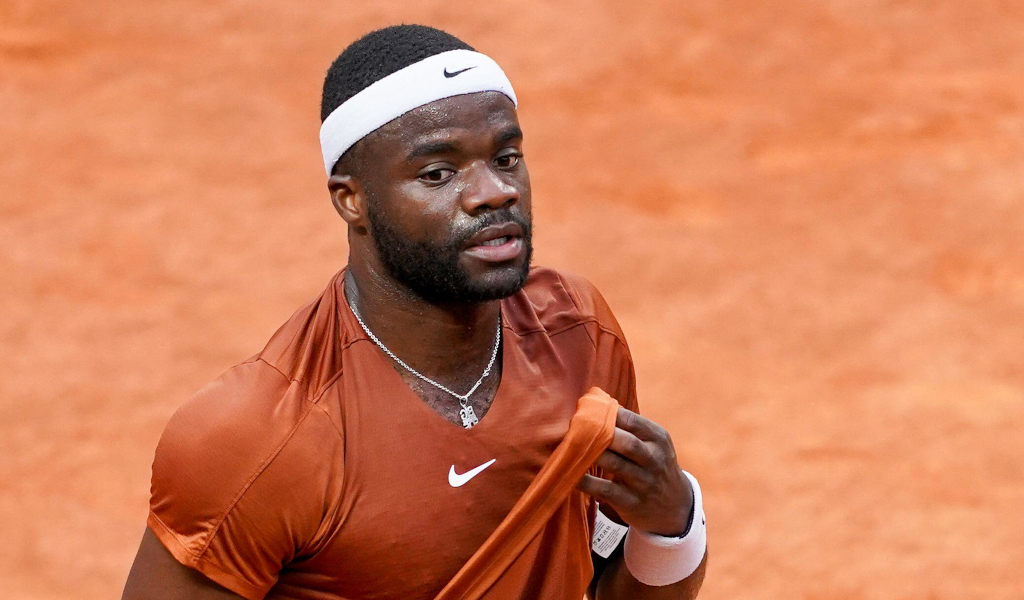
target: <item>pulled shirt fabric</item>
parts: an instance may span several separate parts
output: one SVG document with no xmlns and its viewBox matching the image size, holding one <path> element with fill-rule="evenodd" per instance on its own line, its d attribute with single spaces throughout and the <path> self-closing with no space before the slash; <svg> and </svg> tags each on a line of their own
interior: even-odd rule
<svg viewBox="0 0 1024 600">
<path fill-rule="evenodd" d="M 615 430 L 618 406 L 616 401 L 599 388 L 593 388 L 577 403 L 577 410 L 570 422 L 567 433 L 525 492 L 498 527 L 434 600 L 479 600 L 485 597 L 491 587 L 518 559 L 524 549 L 547 523 L 551 516 L 574 490 L 575 485 L 613 440 Z"/>
<path fill-rule="evenodd" d="M 297 311 L 275 334 L 260 353 L 234 367 L 193 396 L 172 416 L 156 449 L 148 526 L 177 560 L 245 598 L 431 600 L 442 590 L 506 517 L 565 436 L 579 400 L 591 387 L 600 387 L 627 409 L 637 410 L 634 370 L 622 333 L 605 301 L 590 283 L 577 276 L 535 266 L 522 290 L 502 301 L 502 378 L 491 406 L 474 428 L 468 430 L 441 417 L 410 389 L 384 353 L 363 332 L 344 297 L 344 270 L 337 273 L 321 295 Z M 487 600 L 579 600 L 594 574 L 589 548 L 596 502 L 574 489 L 486 593 Z"/>
</svg>

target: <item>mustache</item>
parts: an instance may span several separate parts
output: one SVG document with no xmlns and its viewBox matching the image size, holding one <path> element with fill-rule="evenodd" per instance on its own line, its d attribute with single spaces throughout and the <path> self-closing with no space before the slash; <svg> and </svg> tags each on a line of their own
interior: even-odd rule
<svg viewBox="0 0 1024 600">
<path fill-rule="evenodd" d="M 473 236 L 487 227 L 512 223 L 520 226 L 523 231 L 523 238 L 529 241 L 532 228 L 530 215 L 521 213 L 508 208 L 504 208 L 485 213 L 471 223 L 459 226 L 452 234 L 452 245 L 462 246 Z"/>
</svg>

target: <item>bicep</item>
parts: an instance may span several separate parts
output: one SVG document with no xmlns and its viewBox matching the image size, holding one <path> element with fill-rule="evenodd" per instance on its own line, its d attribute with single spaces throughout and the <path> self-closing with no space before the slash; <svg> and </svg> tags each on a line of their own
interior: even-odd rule
<svg viewBox="0 0 1024 600">
<path fill-rule="evenodd" d="M 152 531 L 147 528 L 128 577 L 121 600 L 238 600 L 242 597 L 217 584 L 196 570 L 181 564 L 163 545 Z"/>
</svg>

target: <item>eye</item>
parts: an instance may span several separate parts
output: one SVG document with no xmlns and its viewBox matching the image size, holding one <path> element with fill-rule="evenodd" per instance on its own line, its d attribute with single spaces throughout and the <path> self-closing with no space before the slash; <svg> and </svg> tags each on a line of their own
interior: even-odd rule
<svg viewBox="0 0 1024 600">
<path fill-rule="evenodd" d="M 500 168 L 509 169 L 516 166 L 520 159 L 520 155 L 516 154 L 507 154 L 497 157 L 495 160 L 496 165 Z"/>
<path fill-rule="evenodd" d="M 418 178 L 429 183 L 441 183 L 446 181 L 456 174 L 454 170 L 447 168 L 433 168 L 419 175 Z"/>
</svg>

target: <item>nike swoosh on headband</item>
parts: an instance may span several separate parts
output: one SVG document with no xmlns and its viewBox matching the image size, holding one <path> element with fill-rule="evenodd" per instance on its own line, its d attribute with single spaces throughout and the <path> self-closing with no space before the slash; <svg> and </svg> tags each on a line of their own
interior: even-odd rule
<svg viewBox="0 0 1024 600">
<path fill-rule="evenodd" d="M 445 66 L 444 71 L 444 77 L 449 78 L 454 77 L 462 73 L 471 69 L 475 68 L 475 66 L 471 66 L 463 69 L 452 72 L 449 72 Z"/>
<path fill-rule="evenodd" d="M 463 474 L 456 473 L 454 464 L 451 467 L 448 476 L 448 483 L 454 488 L 460 487 L 465 484 L 481 472 L 496 462 L 496 459 L 492 459 Z"/>
</svg>

